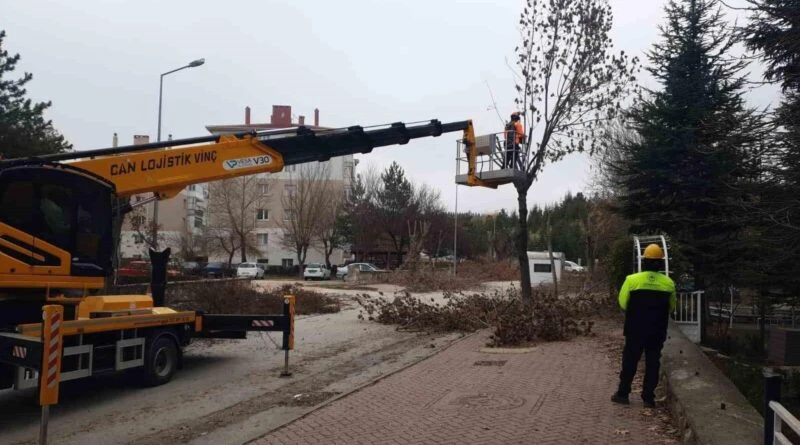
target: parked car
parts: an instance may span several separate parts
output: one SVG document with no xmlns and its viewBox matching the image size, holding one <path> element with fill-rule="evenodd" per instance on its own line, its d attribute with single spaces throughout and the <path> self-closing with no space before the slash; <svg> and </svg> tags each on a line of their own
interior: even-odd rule
<svg viewBox="0 0 800 445">
<path fill-rule="evenodd" d="M 237 277 L 248 278 L 263 279 L 265 272 L 260 266 L 255 263 L 240 263 L 237 268 Z"/>
<path fill-rule="evenodd" d="M 343 266 L 337 270 L 337 278 L 345 280 L 349 270 L 352 268 L 357 268 L 360 272 L 375 273 L 382 273 L 387 271 L 379 268 L 375 265 L 371 263 L 352 263 L 346 266 Z"/>
<path fill-rule="evenodd" d="M 564 263 L 564 270 L 568 272 L 584 272 L 585 268 L 572 261 L 565 260 Z"/>
<path fill-rule="evenodd" d="M 118 279 L 122 282 L 138 281 L 137 282 L 149 280 L 151 276 L 151 269 L 149 261 L 135 260 L 137 261 L 132 261 L 123 267 L 119 268 L 117 272 Z M 172 265 L 168 265 L 167 270 L 167 279 L 173 279 L 179 276 L 179 271 L 175 269 Z"/>
<path fill-rule="evenodd" d="M 204 277 L 209 278 L 213 278 L 232 277 L 235 273 L 233 268 L 228 266 L 228 264 L 223 262 L 208 262 L 203 268 L 201 274 Z"/>
<path fill-rule="evenodd" d="M 329 280 L 331 277 L 331 272 L 325 264 L 319 263 L 312 263 L 307 265 L 303 273 L 304 280 L 314 279 Z"/>
<path fill-rule="evenodd" d="M 200 276 L 202 273 L 203 265 L 196 261 L 188 261 L 180 264 L 181 274 L 185 276 Z"/>
</svg>

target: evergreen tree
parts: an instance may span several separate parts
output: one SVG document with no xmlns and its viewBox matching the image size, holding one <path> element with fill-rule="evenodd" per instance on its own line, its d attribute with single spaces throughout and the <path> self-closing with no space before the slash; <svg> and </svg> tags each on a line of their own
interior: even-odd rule
<svg viewBox="0 0 800 445">
<path fill-rule="evenodd" d="M 728 53 L 737 40 L 724 21 L 717 0 L 673 0 L 666 6 L 667 24 L 661 27 L 663 41 L 655 45 L 648 55 L 652 65 L 648 69 L 662 87 L 657 91 L 647 91 L 628 112 L 628 121 L 640 136 L 629 141 L 620 162 L 621 208 L 623 215 L 632 221 L 633 233 L 667 233 L 690 261 L 696 283 L 702 287 L 715 283 L 728 283 L 733 272 L 728 268 L 745 247 L 739 242 L 747 222 L 740 205 L 751 197 L 745 185 L 759 174 L 754 163 L 762 137 L 763 123 L 758 113 L 746 107 L 743 96 L 745 80 L 741 73 L 747 62 L 733 59 Z"/>
<path fill-rule="evenodd" d="M 749 49 L 756 51 L 766 66 L 764 77 L 766 81 L 778 84 L 783 94 L 782 100 L 775 113 L 774 122 L 776 126 L 773 145 L 779 149 L 773 161 L 767 165 L 770 169 L 767 183 L 755 212 L 764 219 L 759 233 L 762 237 L 759 247 L 768 251 L 768 258 L 792 258 L 796 256 L 796 246 L 800 245 L 800 206 L 797 202 L 797 197 L 800 192 L 800 44 L 800 0 L 747 0 L 752 5 L 749 23 L 740 31 Z M 774 262 L 766 264 L 769 273 L 764 274 L 795 293 L 800 291 L 800 265 L 795 261 L 781 262 L 778 268 Z"/>
<path fill-rule="evenodd" d="M 416 213 L 416 207 L 414 201 L 414 188 L 405 176 L 404 170 L 394 161 L 381 175 L 382 184 L 376 195 L 376 202 L 382 228 L 392 242 L 396 255 L 398 266 L 402 261 L 401 257 L 404 249 L 409 244 L 408 228 L 407 223 Z"/>
<path fill-rule="evenodd" d="M 32 73 L 25 73 L 20 79 L 8 79 L 9 74 L 13 72 L 20 59 L 20 54 L 11 56 L 3 47 L 3 40 L 6 35 L 5 30 L 0 30 L 0 154 L 4 158 L 11 158 L 63 152 L 72 148 L 71 144 L 53 128 L 51 120 L 44 120 L 43 112 L 52 105 L 50 101 L 34 103 L 30 99 L 25 97 L 26 93 L 25 85 L 32 80 Z"/>
</svg>

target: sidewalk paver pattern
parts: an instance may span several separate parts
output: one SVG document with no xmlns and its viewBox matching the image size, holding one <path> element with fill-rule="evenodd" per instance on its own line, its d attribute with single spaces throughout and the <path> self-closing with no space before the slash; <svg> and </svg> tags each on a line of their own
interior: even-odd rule
<svg viewBox="0 0 800 445">
<path fill-rule="evenodd" d="M 607 336 L 541 344 L 529 353 L 481 353 L 488 334 L 481 333 L 461 341 L 432 357 L 328 405 L 253 442 L 258 445 L 277 444 L 613 444 L 664 443 L 641 415 L 643 408 L 638 393 L 631 393 L 631 406 L 618 406 L 609 401 L 616 386 L 619 364 L 604 346 Z"/>
</svg>

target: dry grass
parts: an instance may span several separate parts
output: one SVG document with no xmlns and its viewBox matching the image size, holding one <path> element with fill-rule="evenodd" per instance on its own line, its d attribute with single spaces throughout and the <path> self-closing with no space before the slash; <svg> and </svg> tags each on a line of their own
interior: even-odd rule
<svg viewBox="0 0 800 445">
<path fill-rule="evenodd" d="M 497 262 L 465 261 L 459 263 L 456 276 L 452 276 L 452 265 L 445 267 L 439 266 L 432 268 L 425 263 L 414 273 L 404 270 L 396 270 L 386 275 L 384 282 L 401 286 L 410 293 L 421 293 L 433 291 L 441 291 L 458 292 L 472 289 L 487 281 L 510 281 L 519 279 L 519 270 L 516 264 L 504 261 Z"/>
</svg>

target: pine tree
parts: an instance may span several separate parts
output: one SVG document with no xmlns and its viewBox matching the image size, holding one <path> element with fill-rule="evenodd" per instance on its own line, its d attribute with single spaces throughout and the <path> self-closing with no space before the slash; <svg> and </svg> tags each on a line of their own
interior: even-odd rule
<svg viewBox="0 0 800 445">
<path fill-rule="evenodd" d="M 52 105 L 50 101 L 34 103 L 31 99 L 25 97 L 26 93 L 25 85 L 32 80 L 32 74 L 26 72 L 20 79 L 9 79 L 8 75 L 14 71 L 20 59 L 20 54 L 10 56 L 7 50 L 3 49 L 3 40 L 6 35 L 5 30 L 0 30 L 0 154 L 4 158 L 11 158 L 63 152 L 72 148 L 71 144 L 53 128 L 51 120 L 44 120 L 43 112 Z"/>
<path fill-rule="evenodd" d="M 730 282 L 732 272 L 728 266 L 740 256 L 743 246 L 739 241 L 747 223 L 740 204 L 750 198 L 746 184 L 759 174 L 753 161 L 757 157 L 764 124 L 758 113 L 747 107 L 742 96 L 746 80 L 741 73 L 747 63 L 729 56 L 729 51 L 736 42 L 735 36 L 725 23 L 717 0 L 673 0 L 666 6 L 667 24 L 661 27 L 662 39 L 648 54 L 651 64 L 648 70 L 662 86 L 660 90 L 646 92 L 628 112 L 628 120 L 639 136 L 628 143 L 621 163 L 622 213 L 633 222 L 631 229 L 634 233 L 667 233 L 690 261 L 696 284 L 703 287 L 715 283 Z"/>
</svg>

